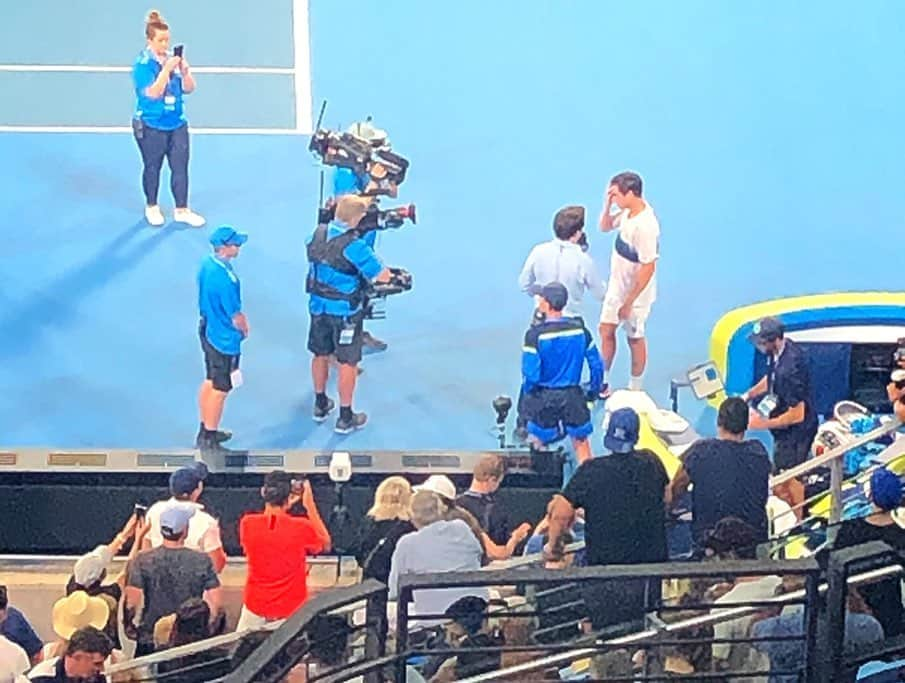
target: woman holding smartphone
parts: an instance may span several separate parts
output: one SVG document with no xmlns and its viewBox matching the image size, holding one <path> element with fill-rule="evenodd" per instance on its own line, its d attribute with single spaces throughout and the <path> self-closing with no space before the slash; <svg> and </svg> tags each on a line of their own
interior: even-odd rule
<svg viewBox="0 0 905 683">
<path fill-rule="evenodd" d="M 146 202 L 145 217 L 149 224 L 156 227 L 164 225 L 166 220 L 157 202 L 160 174 L 165 157 L 171 170 L 171 189 L 175 202 L 174 221 L 196 227 L 204 226 L 205 219 L 188 208 L 188 186 L 189 138 L 188 124 L 184 112 L 183 97 L 195 90 L 196 84 L 189 66 L 182 53 L 182 45 L 176 46 L 173 56 L 169 54 L 170 35 L 168 26 L 157 11 L 151 11 L 148 15 L 145 29 L 147 44 L 137 58 L 133 68 L 133 81 L 138 104 L 133 120 L 133 130 L 144 164 L 142 180 Z"/>
</svg>

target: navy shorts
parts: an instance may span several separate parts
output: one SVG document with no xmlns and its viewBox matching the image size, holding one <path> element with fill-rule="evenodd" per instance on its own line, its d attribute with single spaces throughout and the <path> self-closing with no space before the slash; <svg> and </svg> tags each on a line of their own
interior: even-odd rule
<svg viewBox="0 0 905 683">
<path fill-rule="evenodd" d="M 567 435 L 574 439 L 583 440 L 589 437 L 593 430 L 590 411 L 584 391 L 578 386 L 560 388 L 540 388 L 525 396 L 524 405 L 524 416 L 528 421 L 527 428 L 529 433 L 544 444 L 552 443 Z"/>
</svg>

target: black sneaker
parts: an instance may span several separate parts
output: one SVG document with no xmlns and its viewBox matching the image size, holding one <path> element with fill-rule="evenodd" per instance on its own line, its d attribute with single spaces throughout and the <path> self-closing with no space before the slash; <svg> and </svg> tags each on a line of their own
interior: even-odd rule
<svg viewBox="0 0 905 683">
<path fill-rule="evenodd" d="M 363 427 L 367 421 L 367 415 L 364 413 L 353 413 L 351 419 L 344 420 L 341 416 L 338 418 L 335 426 L 335 432 L 339 434 L 348 434 Z"/>
<path fill-rule="evenodd" d="M 387 343 L 375 337 L 365 330 L 362 334 L 362 343 L 363 347 L 375 352 L 385 351 L 388 347 Z"/>
<path fill-rule="evenodd" d="M 202 448 L 202 443 L 206 444 L 213 443 L 219 444 L 227 441 L 231 439 L 233 435 L 231 431 L 219 430 L 205 434 L 203 427 L 201 427 L 196 437 L 195 448 Z"/>
<path fill-rule="evenodd" d="M 520 446 L 524 446 L 528 444 L 529 438 L 529 433 L 526 426 L 518 426 L 514 431 L 513 435 L 513 439 L 516 444 Z"/>
<path fill-rule="evenodd" d="M 321 408 L 315 403 L 313 413 L 313 419 L 317 422 L 321 422 L 325 421 L 327 417 L 335 408 L 335 402 L 331 399 L 328 398 L 325 407 Z"/>
</svg>

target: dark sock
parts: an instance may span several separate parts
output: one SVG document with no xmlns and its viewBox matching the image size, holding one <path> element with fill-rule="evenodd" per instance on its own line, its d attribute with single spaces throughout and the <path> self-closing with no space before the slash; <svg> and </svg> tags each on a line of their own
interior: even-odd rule
<svg viewBox="0 0 905 683">
<path fill-rule="evenodd" d="M 322 409 L 326 408 L 328 404 L 328 399 L 326 393 L 317 393 L 315 397 L 315 404 L 317 408 Z"/>
<path fill-rule="evenodd" d="M 342 406 L 340 409 L 340 419 L 346 421 L 351 421 L 353 417 L 353 412 L 351 406 Z"/>
</svg>

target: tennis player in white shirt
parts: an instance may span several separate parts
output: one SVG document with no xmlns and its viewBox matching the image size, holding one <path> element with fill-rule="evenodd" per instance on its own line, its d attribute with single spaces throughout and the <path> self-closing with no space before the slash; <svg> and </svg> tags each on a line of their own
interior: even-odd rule
<svg viewBox="0 0 905 683">
<path fill-rule="evenodd" d="M 642 179 L 637 173 L 624 172 L 612 177 L 606 193 L 605 204 L 598 223 L 603 232 L 618 230 L 611 259 L 610 277 L 602 308 L 600 322 L 601 352 L 606 378 L 609 376 L 616 350 L 616 330 L 620 325 L 624 327 L 631 355 L 631 375 L 629 389 L 640 390 L 647 359 L 647 348 L 645 338 L 645 325 L 656 296 L 656 266 L 659 255 L 659 224 L 653 209 L 642 197 Z M 601 398 L 606 398 L 610 391 L 608 384 L 604 384 L 601 390 Z M 612 212 L 614 206 L 620 210 L 616 213 Z"/>
</svg>

